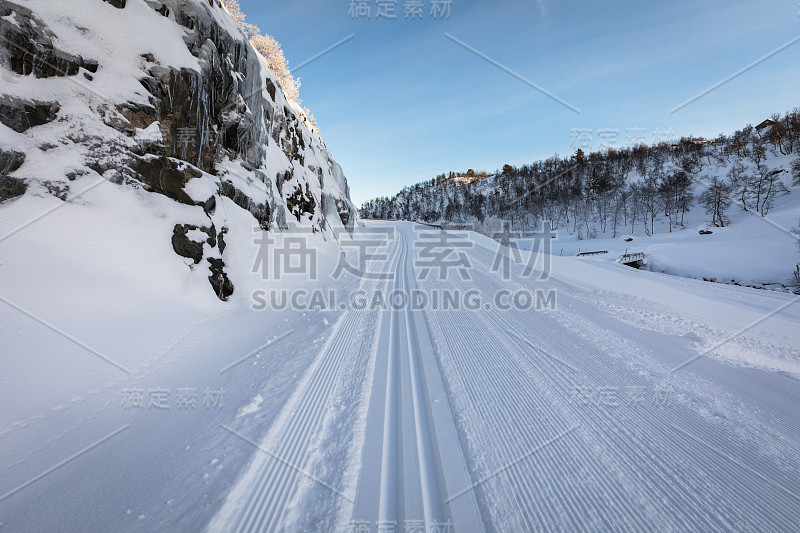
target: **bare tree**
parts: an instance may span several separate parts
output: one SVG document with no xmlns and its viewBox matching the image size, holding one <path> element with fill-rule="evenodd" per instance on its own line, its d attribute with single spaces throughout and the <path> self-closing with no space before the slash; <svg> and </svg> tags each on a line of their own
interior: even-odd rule
<svg viewBox="0 0 800 533">
<path fill-rule="evenodd" d="M 646 216 L 643 220 L 645 229 L 647 235 L 654 235 L 654 223 L 661 209 L 661 197 L 658 190 L 658 174 L 654 173 L 646 178 L 640 190 L 640 198 L 643 209 Z M 648 217 L 650 224 L 648 228 Z"/>
<path fill-rule="evenodd" d="M 793 231 L 798 249 L 800 252 L 800 224 L 798 224 L 798 227 Z M 794 275 L 799 287 L 800 285 L 800 262 L 795 267 Z"/>
<path fill-rule="evenodd" d="M 740 200 L 743 208 L 745 211 L 749 211 L 748 202 L 749 195 L 753 186 L 753 177 L 746 173 L 746 168 L 742 162 L 738 161 L 733 164 L 727 175 L 729 182 L 733 189 L 739 189 Z"/>
<path fill-rule="evenodd" d="M 774 169 L 776 170 L 767 171 L 763 179 L 764 187 L 763 193 L 761 195 L 761 203 L 759 210 L 762 216 L 765 216 L 771 208 L 775 197 L 788 193 L 789 191 L 780 179 L 780 175 L 785 171 L 782 169 Z"/>
<path fill-rule="evenodd" d="M 711 183 L 708 189 L 702 193 L 699 198 L 701 204 L 705 208 L 707 213 L 712 215 L 712 223 L 718 227 L 724 227 L 728 220 L 725 214 L 731 203 L 730 197 L 731 189 L 731 185 L 723 180 L 713 176 L 710 180 Z"/>
</svg>

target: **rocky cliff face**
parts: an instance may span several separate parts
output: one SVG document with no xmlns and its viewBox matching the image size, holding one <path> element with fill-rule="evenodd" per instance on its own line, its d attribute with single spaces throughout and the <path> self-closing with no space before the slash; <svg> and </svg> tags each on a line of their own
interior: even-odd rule
<svg viewBox="0 0 800 533">
<path fill-rule="evenodd" d="M 226 255 L 238 253 L 224 244 L 236 208 L 250 214 L 252 223 L 268 231 L 282 231 L 292 224 L 324 233 L 352 228 L 358 222 L 344 175 L 298 106 L 288 101 L 277 81 L 217 0 L 20 0 L 16 3 L 0 0 L 0 208 L 22 195 L 52 195 L 66 202 L 101 178 L 120 187 L 129 187 L 168 197 L 174 202 L 203 211 L 201 219 L 176 220 L 173 232 L 162 236 L 191 268 L 205 268 L 214 291 L 223 300 L 233 292 L 235 283 L 226 272 Z"/>
</svg>

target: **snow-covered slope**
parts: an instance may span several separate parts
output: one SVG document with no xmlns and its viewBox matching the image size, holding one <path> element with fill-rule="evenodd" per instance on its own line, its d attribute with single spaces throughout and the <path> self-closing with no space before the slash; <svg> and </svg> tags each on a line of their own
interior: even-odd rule
<svg viewBox="0 0 800 533">
<path fill-rule="evenodd" d="M 688 141 L 593 154 L 582 164 L 574 157 L 560 159 L 556 157 L 519 168 L 511 167 L 480 180 L 456 185 L 457 180 L 436 180 L 408 187 L 395 196 L 367 202 L 360 211 L 364 218 L 426 221 L 451 229 L 470 229 L 501 239 L 504 231 L 529 233 L 547 227 L 556 234 L 548 253 L 572 257 L 580 252 L 607 251 L 595 256 L 581 257 L 581 261 L 613 261 L 626 251 L 647 253 L 646 268 L 654 271 L 705 280 L 787 291 L 800 291 L 795 273 L 800 264 L 797 227 L 800 214 L 800 160 L 796 144 L 774 141 L 769 128 L 759 132 L 748 126 L 709 145 L 695 145 Z M 721 188 L 722 221 L 704 201 L 715 183 Z M 800 120 L 797 111 L 787 115 Z M 530 240 L 520 246 L 531 248 Z"/>
<path fill-rule="evenodd" d="M 141 291 L 160 284 L 160 291 L 178 291 L 185 300 L 202 299 L 200 284 L 224 300 L 246 281 L 254 228 L 280 232 L 291 224 L 320 231 L 323 239 L 343 227 L 351 230 L 357 219 L 341 168 L 333 161 L 320 136 L 308 124 L 299 107 L 286 99 L 277 81 L 218 0 L 31 0 L 14 3 L 0 0 L 0 71 L 3 81 L 0 93 L 0 224 L 9 232 L 47 211 L 65 206 L 60 219 L 61 235 L 51 234 L 44 257 L 60 257 L 65 269 L 112 269 L 121 282 Z M 2 247 L 12 255 L 24 254 L 47 227 L 44 220 L 3 239 Z M 126 266 L 141 276 L 129 275 L 104 257 L 103 251 L 121 248 L 131 251 Z M 100 253 L 96 256 L 75 238 L 80 227 L 92 227 L 84 235 Z M 198 289 L 194 293 L 180 278 Z"/>
<path fill-rule="evenodd" d="M 218 501 L 252 450 L 226 451 L 219 443 L 219 422 L 229 422 L 227 408 L 240 409 L 253 401 L 252 389 L 264 392 L 264 411 L 276 408 L 288 392 L 264 391 L 265 382 L 276 378 L 282 391 L 313 357 L 323 321 L 311 323 L 300 313 L 255 313 L 249 307 L 252 290 L 272 283 L 253 270 L 259 251 L 255 239 L 290 234 L 289 226 L 301 229 L 323 264 L 338 257 L 337 239 L 359 224 L 342 169 L 331 157 L 318 133 L 312 130 L 217 0 L 21 0 L 0 4 L 0 369 L 0 530 L 163 530 L 168 516 L 178 521 L 175 530 L 196 530 L 210 512 L 203 495 Z M 113 447 L 115 458 L 71 462 L 84 474 L 106 472 L 128 487 L 113 504 L 112 488 L 91 482 L 63 481 L 64 467 L 39 486 L 50 494 L 23 491 L 50 469 L 126 422 L 125 390 L 169 390 L 172 409 L 159 418 L 146 400 L 136 432 L 127 432 L 125 449 Z M 303 330 L 307 337 L 282 350 L 277 369 L 238 376 L 220 369 L 289 329 Z M 197 391 L 196 408 L 176 409 L 176 389 Z M 28 516 L 44 504 L 44 522 L 19 524 L 12 516 Z M 218 394 L 218 409 L 203 405 L 206 389 Z M 216 449 L 213 465 L 203 441 Z M 197 430 L 209 435 L 186 438 Z M 68 524 L 70 515 L 84 525 Z"/>
</svg>

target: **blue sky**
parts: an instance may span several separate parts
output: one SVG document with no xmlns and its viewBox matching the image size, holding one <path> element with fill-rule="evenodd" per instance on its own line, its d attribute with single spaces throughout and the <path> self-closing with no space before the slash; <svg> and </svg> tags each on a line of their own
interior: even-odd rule
<svg viewBox="0 0 800 533">
<path fill-rule="evenodd" d="M 624 145 L 631 136 L 651 142 L 658 130 L 661 134 L 715 136 L 800 105 L 800 41 L 792 45 L 677 112 L 670 113 L 677 106 L 800 35 L 799 1 L 707 0 L 701 2 L 565 1 L 451 1 L 449 18 L 432 18 L 430 0 L 423 0 L 423 19 L 404 20 L 405 0 L 393 1 L 396 20 L 376 19 L 378 0 L 371 0 L 371 17 L 351 18 L 348 0 L 239 0 L 249 20 L 281 42 L 291 68 L 353 33 L 355 38 L 299 70 L 303 103 L 314 113 L 326 144 L 345 170 L 356 205 L 372 197 L 393 194 L 403 187 L 451 170 L 495 170 L 505 163 L 522 164 L 558 154 L 569 155 L 582 143 L 597 147 L 603 134 L 609 144 Z M 446 32 L 579 109 L 579 115 L 445 37 Z"/>
</svg>

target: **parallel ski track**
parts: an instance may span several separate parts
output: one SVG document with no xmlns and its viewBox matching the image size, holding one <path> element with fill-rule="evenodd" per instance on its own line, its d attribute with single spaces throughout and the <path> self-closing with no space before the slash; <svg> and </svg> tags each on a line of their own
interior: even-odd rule
<svg viewBox="0 0 800 533">
<path fill-rule="evenodd" d="M 338 382 L 339 371 L 362 321 L 368 316 L 364 312 L 348 310 L 341 319 L 338 326 L 306 379 L 299 385 L 295 396 L 288 401 L 265 440 L 267 449 L 282 460 L 268 459 L 252 485 L 252 490 L 237 519 L 232 531 L 249 532 L 276 531 L 280 529 L 281 521 L 285 508 L 297 485 L 298 469 L 302 467 L 307 451 L 321 425 L 331 392 Z M 384 282 L 367 281 L 363 287 L 377 285 Z M 397 262 L 398 253 L 394 252 L 391 262 Z"/>
<path fill-rule="evenodd" d="M 400 317 L 398 312 L 392 310 L 390 319 L 389 334 L 389 348 L 386 378 L 381 465 L 379 507 L 378 520 L 385 523 L 398 522 L 401 518 L 403 506 L 402 494 L 398 491 L 403 470 L 402 462 L 402 454 L 400 450 L 401 434 L 401 367 L 401 357 L 400 348 L 397 344 L 399 336 L 397 331 L 400 326 Z M 406 259 L 406 251 L 404 246 L 398 246 L 399 258 L 394 273 L 395 279 L 393 288 L 398 289 L 398 279 L 402 264 Z M 398 239 L 402 239 L 402 235 L 398 235 Z"/>
<path fill-rule="evenodd" d="M 412 310 L 406 306 L 402 309 L 392 310 L 389 334 L 389 360 L 387 368 L 380 492 L 379 521 L 383 523 L 399 524 L 404 516 L 404 493 L 400 491 L 404 460 L 398 446 L 403 430 L 413 431 L 415 437 L 421 494 L 426 530 L 430 530 L 437 523 L 444 523 L 446 517 L 442 488 L 439 481 L 439 453 L 435 440 L 435 429 L 432 424 L 425 377 L 419 347 L 418 333 Z M 410 259 L 408 235 L 398 231 L 398 246 L 402 249 L 395 274 L 395 289 L 409 294 L 413 280 L 409 281 L 411 275 L 409 267 Z M 409 372 L 410 406 L 413 412 L 414 428 L 403 428 L 400 414 L 403 403 L 401 365 L 408 363 Z"/>
<path fill-rule="evenodd" d="M 428 394 L 419 334 L 431 337 L 436 347 L 435 359 L 444 382 L 474 486 L 463 488 L 477 494 L 483 520 L 496 529 L 526 531 L 797 531 L 800 524 L 800 451 L 791 447 L 800 428 L 800 421 L 789 420 L 780 432 L 768 424 L 749 440 L 741 437 L 742 431 L 758 432 L 759 421 L 741 418 L 733 406 L 724 406 L 731 419 L 710 420 L 685 401 L 668 408 L 615 408 L 571 405 L 574 387 L 644 385 L 649 393 L 666 378 L 661 360 L 670 346 L 641 334 L 623 338 L 626 328 L 600 321 L 566 290 L 565 296 L 573 307 L 568 315 L 496 310 L 426 311 L 422 322 L 409 308 L 389 311 L 388 339 L 379 340 L 388 349 L 376 383 L 386 382 L 385 390 L 372 391 L 369 397 L 385 403 L 372 423 L 381 424 L 380 472 L 380 486 L 358 486 L 358 491 L 377 492 L 377 520 L 402 528 L 402 519 L 414 519 L 420 498 L 427 531 L 435 520 L 448 520 L 453 498 L 473 496 L 446 494 L 440 476 L 442 465 Z M 290 464 L 302 468 L 310 443 L 315 441 L 352 335 L 358 334 L 359 312 L 346 312 L 322 352 L 264 440 L 268 449 Z M 271 531 L 280 529 L 284 509 L 295 490 L 298 472 L 270 458 L 255 478 L 235 525 L 235 531 Z M 556 280 L 529 285 L 516 280 L 502 282 L 491 275 L 488 254 L 474 250 L 471 259 L 481 265 L 472 281 L 464 281 L 455 273 L 445 281 L 419 281 L 421 289 L 480 289 L 485 295 L 500 289 L 565 287 Z M 411 261 L 411 226 L 399 225 L 388 268 L 396 274 L 391 288 L 407 291 L 417 286 Z M 698 379 L 674 381 L 676 389 L 691 398 Z M 763 449 L 759 445 L 775 444 L 782 435 L 788 436 L 779 447 Z M 633 360 L 646 365 L 644 373 L 628 363 Z M 710 396 L 697 394 L 698 404 L 707 405 Z M 593 334 L 580 335 L 575 326 Z"/>
<path fill-rule="evenodd" d="M 569 529 L 648 530 L 654 527 L 712 531 L 736 529 L 747 523 L 749 529 L 758 529 L 768 524 L 776 531 L 795 531 L 800 519 L 800 503 L 755 478 L 752 474 L 724 460 L 710 448 L 692 443 L 676 427 L 695 435 L 702 434 L 706 443 L 725 441 L 725 434 L 702 423 L 698 416 L 684 409 L 630 411 L 568 408 L 570 389 L 588 377 L 598 385 L 632 384 L 637 377 L 625 376 L 625 369 L 599 356 L 597 351 L 542 313 L 527 314 L 481 310 L 474 312 L 429 312 L 427 317 L 448 335 L 446 349 L 454 363 L 447 368 L 458 375 L 458 387 L 463 387 L 470 409 L 461 416 L 469 420 L 466 441 L 474 443 L 473 456 L 486 452 L 487 443 L 496 453 L 495 460 L 478 468 L 477 476 L 513 462 L 569 427 L 581 426 L 575 434 L 556 441 L 532 457 L 500 474 L 516 502 L 519 518 L 515 526 L 535 530 Z M 508 332 L 515 332 L 548 352 L 546 356 Z M 701 466 L 718 479 L 692 475 Z M 463 291 L 475 287 L 474 281 L 468 284 L 456 276 L 456 282 Z M 579 370 L 579 375 L 553 359 L 553 355 Z M 602 452 L 592 451 L 591 440 L 598 442 Z M 685 450 L 689 444 L 692 451 L 676 457 L 676 450 Z M 575 435 L 588 440 L 576 444 Z M 739 487 L 733 496 L 730 487 Z M 666 503 L 669 512 L 660 510 Z"/>
<path fill-rule="evenodd" d="M 786 454 L 781 460 L 770 460 L 759 447 L 770 442 L 762 420 L 750 420 L 740 411 L 733 409 L 737 417 L 724 426 L 714 425 L 684 404 L 665 409 L 625 410 L 607 409 L 598 411 L 570 408 L 582 417 L 580 421 L 590 439 L 603 438 L 605 455 L 613 455 L 613 468 L 626 471 L 629 483 L 634 480 L 638 486 L 630 503 L 650 499 L 652 509 L 663 508 L 662 502 L 669 501 L 668 513 L 659 513 L 660 517 L 674 522 L 672 527 L 711 530 L 749 529 L 761 530 L 765 525 L 774 531 L 797 531 L 800 520 L 800 449 L 783 447 Z M 512 335 L 510 340 L 521 348 L 521 352 L 534 352 L 533 361 L 545 361 L 559 373 L 544 372 L 529 365 L 529 375 L 546 378 L 552 392 L 565 392 L 564 383 L 592 382 L 596 385 L 629 385 L 643 378 L 625 365 L 625 358 L 653 349 L 649 344 L 635 343 L 615 359 L 600 355 L 600 349 L 577 358 L 573 352 L 563 349 L 563 338 L 571 333 L 558 323 L 535 327 L 537 322 L 551 322 L 546 314 L 536 313 L 534 320 L 526 320 L 522 313 L 500 313 L 495 311 L 483 314 L 506 332 L 528 332 L 535 344 L 560 348 L 556 355 L 578 368 L 578 374 L 566 372 L 563 366 L 532 350 L 529 344 Z M 742 440 L 733 432 L 740 427 L 762 432 L 761 442 L 754 446 Z M 738 451 L 733 453 L 747 457 L 745 466 L 735 465 L 736 458 L 717 447 L 732 443 Z M 589 327 L 594 327 L 593 321 L 582 317 L 574 307 L 571 316 Z M 649 380 L 648 389 L 664 383 L 668 376 L 654 377 Z M 617 335 L 611 330 L 601 331 L 606 343 Z M 795 419 L 788 433 L 796 436 L 800 421 Z M 497 279 L 481 273 L 488 283 L 500 287 Z M 690 397 L 697 392 L 690 388 L 682 392 Z M 746 463 L 757 468 L 758 474 L 749 471 Z M 680 381 L 671 386 L 680 389 Z"/>
</svg>

